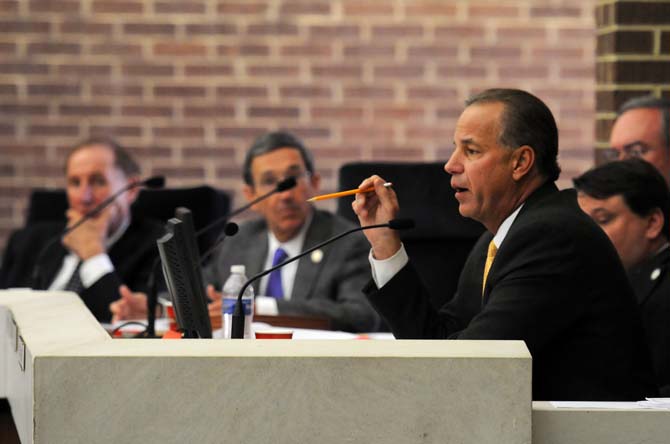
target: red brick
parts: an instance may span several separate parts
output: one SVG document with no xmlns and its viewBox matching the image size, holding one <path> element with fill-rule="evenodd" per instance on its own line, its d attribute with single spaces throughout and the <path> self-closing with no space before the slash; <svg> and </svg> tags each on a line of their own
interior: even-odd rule
<svg viewBox="0 0 670 444">
<path fill-rule="evenodd" d="M 7 136 L 14 136 L 15 134 L 15 128 L 14 124 L 12 124 L 0 122 L 0 135 Z M 1 186 L 0 189 L 2 188 Z"/>
<path fill-rule="evenodd" d="M 438 26 L 435 30 L 435 34 L 438 39 L 453 38 L 457 39 L 464 38 L 474 39 L 475 40 L 484 38 L 486 34 L 484 27 L 476 25 L 448 25 L 444 26 Z"/>
<path fill-rule="evenodd" d="M 127 23 L 123 25 L 123 33 L 131 35 L 174 35 L 177 27 L 173 24 L 135 23 Z"/>
<path fill-rule="evenodd" d="M 313 57 L 318 56 L 332 56 L 333 52 L 332 47 L 324 45 L 304 44 L 306 45 L 293 45 L 282 47 L 280 50 L 280 54 L 283 56 Z"/>
<path fill-rule="evenodd" d="M 388 16 L 393 15 L 393 6 L 391 3 L 383 2 L 359 2 L 355 1 L 353 2 L 345 2 L 343 5 L 343 12 L 345 16 Z"/>
<path fill-rule="evenodd" d="M 186 76 L 216 76 L 214 77 L 229 76 L 235 73 L 232 65 L 222 64 L 202 64 L 198 65 L 193 64 L 184 66 L 184 71 Z"/>
<path fill-rule="evenodd" d="M 290 36 L 294 36 L 298 35 L 298 28 L 295 24 L 287 23 L 262 23 L 258 24 L 252 24 L 248 25 L 247 34 L 256 37 L 261 37 L 265 36 L 267 37 Z"/>
<path fill-rule="evenodd" d="M 204 168 L 195 166 L 189 166 L 191 167 L 183 166 L 172 167 L 164 166 L 158 167 L 154 166 L 151 171 L 151 175 L 164 175 L 162 176 L 184 179 L 184 178 L 201 179 L 205 176 L 205 172 Z"/>
<path fill-rule="evenodd" d="M 519 16 L 519 8 L 516 6 L 488 5 L 469 5 L 468 10 L 469 17 L 492 18 L 510 18 Z"/>
<path fill-rule="evenodd" d="M 235 116 L 235 110 L 233 106 L 225 105 L 190 105 L 184 107 L 183 113 L 185 118 L 207 118 L 211 119 L 224 118 L 231 118 Z"/>
<path fill-rule="evenodd" d="M 342 126 L 341 132 L 343 140 L 351 140 L 357 143 L 364 143 L 366 144 L 372 141 L 376 143 L 385 142 L 389 143 L 393 142 L 394 134 L 392 126 L 374 125 L 375 126 L 368 125 L 352 124 L 347 123 Z"/>
<path fill-rule="evenodd" d="M 424 33 L 424 29 L 420 26 L 402 25 L 390 25 L 382 26 L 372 26 L 372 34 L 373 38 L 399 38 L 418 37 L 422 37 Z"/>
<path fill-rule="evenodd" d="M 192 36 L 197 35 L 234 35 L 238 32 L 236 24 L 231 23 L 199 23 L 195 24 L 186 24 L 186 35 Z"/>
<path fill-rule="evenodd" d="M 284 129 L 294 134 L 308 143 L 308 146 L 314 141 L 310 139 L 319 139 L 326 138 L 330 137 L 331 133 L 329 129 L 327 128 L 315 126 L 309 125 L 311 126 L 303 127 L 289 126 Z"/>
<path fill-rule="evenodd" d="M 442 121 L 440 126 L 426 125 L 422 125 L 414 123 L 407 126 L 406 131 L 405 129 L 406 138 L 413 141 L 418 140 L 426 140 L 430 141 L 443 140 L 452 140 L 454 131 L 454 128 L 447 128 Z"/>
<path fill-rule="evenodd" d="M 108 0 L 94 0 L 92 3 L 92 9 L 94 13 L 108 13 L 131 14 L 140 14 L 144 12 L 143 2 L 139 0 L 138 1 Z"/>
<path fill-rule="evenodd" d="M 558 40 L 563 41 L 567 39 L 572 40 L 591 40 L 595 38 L 596 34 L 596 29 L 590 27 L 578 28 L 572 27 L 567 28 L 562 28 L 558 30 Z"/>
<path fill-rule="evenodd" d="M 452 100 L 458 97 L 458 93 L 456 88 L 432 86 L 418 86 L 416 87 L 407 87 L 407 93 L 408 99 L 416 100 L 437 99 L 448 99 Z"/>
<path fill-rule="evenodd" d="M 517 60 L 521 58 L 521 48 L 517 47 L 484 46 L 473 46 L 470 51 L 472 59 L 476 61 L 504 60 L 509 63 L 510 59 Z"/>
<path fill-rule="evenodd" d="M 534 26 L 508 26 L 499 28 L 496 32 L 499 40 L 514 40 L 537 41 L 541 41 L 545 40 L 547 35 L 546 28 Z"/>
<path fill-rule="evenodd" d="M 219 55 L 235 57 L 240 55 L 245 56 L 267 56 L 270 54 L 270 50 L 269 46 L 262 44 L 243 44 L 234 46 L 228 45 L 217 45 L 217 54 Z"/>
<path fill-rule="evenodd" d="M 152 133 L 154 137 L 161 137 L 174 139 L 187 138 L 202 138 L 204 135 L 204 128 L 200 126 L 177 126 L 173 125 L 168 127 L 156 127 L 152 128 Z"/>
<path fill-rule="evenodd" d="M 264 126 L 260 126 L 256 127 L 217 127 L 216 131 L 217 137 L 224 138 L 240 138 L 246 143 L 267 132 L 267 128 Z"/>
<path fill-rule="evenodd" d="M 330 2 L 326 1 L 286 1 L 281 4 L 279 11 L 280 15 L 298 15 L 302 16 L 309 15 L 327 15 L 331 13 L 331 7 Z"/>
<path fill-rule="evenodd" d="M 122 66 L 122 72 L 124 76 L 132 76 L 155 77 L 172 77 L 174 74 L 174 66 L 169 64 L 128 64 Z"/>
<path fill-rule="evenodd" d="M 458 53 L 458 49 L 456 46 L 436 45 L 418 45 L 414 46 L 409 46 L 407 50 L 409 58 L 430 58 L 455 57 Z"/>
<path fill-rule="evenodd" d="M 79 128 L 75 125 L 56 124 L 33 124 L 28 126 L 28 134 L 32 136 L 46 137 L 53 136 L 75 137 L 79 135 Z"/>
<path fill-rule="evenodd" d="M 217 97 L 225 99 L 230 98 L 268 98 L 268 88 L 264 86 L 249 86 L 239 85 L 237 86 L 225 86 L 217 87 L 216 91 Z"/>
<path fill-rule="evenodd" d="M 531 53 L 532 59 L 540 59 L 552 61 L 574 59 L 582 59 L 584 56 L 584 50 L 580 48 L 534 48 Z"/>
<path fill-rule="evenodd" d="M 150 105 L 126 105 L 122 107 L 122 116 L 147 117 L 173 117 L 173 111 L 170 106 Z"/>
<path fill-rule="evenodd" d="M 269 5 L 265 2 L 258 2 L 254 3 L 249 1 L 233 2 L 226 0 L 224 0 L 218 3 L 217 11 L 222 14 L 241 15 L 263 15 L 267 10 Z"/>
<path fill-rule="evenodd" d="M 473 78 L 482 79 L 487 76 L 487 69 L 483 66 L 470 65 L 468 66 L 461 66 L 447 65 L 445 66 L 438 66 L 437 71 L 438 76 L 442 77 L 458 79 L 459 78 L 466 78 L 471 79 Z"/>
<path fill-rule="evenodd" d="M 60 25 L 60 32 L 67 34 L 74 34 L 97 35 L 108 35 L 112 33 L 113 27 L 112 23 L 93 22 L 71 21 L 66 21 Z"/>
<path fill-rule="evenodd" d="M 4 19 L 0 21 L 0 33 L 10 33 L 31 34 L 36 33 L 40 34 L 45 33 L 49 33 L 52 25 L 48 22 L 46 22 L 27 20 L 4 20 Z"/>
<path fill-rule="evenodd" d="M 391 119 L 406 122 L 404 121 L 415 119 L 424 119 L 424 110 L 421 106 L 399 105 L 378 103 L 373 109 L 373 120 L 384 119 Z"/>
<path fill-rule="evenodd" d="M 12 84 L 0 84 L 0 95 L 7 96 L 15 96 L 18 94 L 18 90 L 16 85 Z"/>
<path fill-rule="evenodd" d="M 153 51 L 155 55 L 166 56 L 177 56 L 181 57 L 198 56 L 205 56 L 207 53 L 207 48 L 204 44 L 176 42 L 160 42 L 155 44 L 154 43 Z"/>
<path fill-rule="evenodd" d="M 443 19 L 439 16 L 455 16 L 457 9 L 455 4 L 442 1 L 423 1 L 412 3 L 406 2 L 405 7 L 405 13 L 409 16 L 426 16 L 430 18 L 436 18 Z"/>
<path fill-rule="evenodd" d="M 316 106 L 311 109 L 311 116 L 315 119 L 326 119 L 349 120 L 361 120 L 364 114 L 362 107 L 346 106 Z"/>
<path fill-rule="evenodd" d="M 408 159 L 423 160 L 424 156 L 423 149 L 416 147 L 405 147 L 399 146 L 395 147 L 386 145 L 373 147 L 372 152 L 372 159 L 382 159 L 385 161 L 407 161 Z"/>
<path fill-rule="evenodd" d="M 79 64 L 68 64 L 64 65 L 58 65 L 57 69 L 58 75 L 90 76 L 110 76 L 112 71 L 111 66 L 107 65 Z"/>
<path fill-rule="evenodd" d="M 202 14 L 206 12 L 206 6 L 204 2 L 192 0 L 186 1 L 176 1 L 178 2 L 170 1 L 159 1 L 154 4 L 154 9 L 156 13 L 161 14 Z"/>
<path fill-rule="evenodd" d="M 247 112 L 249 117 L 256 118 L 295 118 L 299 117 L 300 113 L 299 109 L 295 107 L 279 106 L 250 106 Z"/>
<path fill-rule="evenodd" d="M 75 14 L 80 12 L 80 1 L 66 0 L 41 0 L 37 1 L 29 1 L 29 11 L 35 13 L 62 13 Z"/>
<path fill-rule="evenodd" d="M 0 54 L 8 55 L 12 55 L 16 52 L 17 46 L 15 43 L 5 42 L 0 42 Z"/>
<path fill-rule="evenodd" d="M 328 64 L 329 65 L 321 64 L 312 67 L 311 71 L 313 76 L 321 79 L 326 78 L 360 78 L 362 75 L 362 65 L 350 65 Z"/>
<path fill-rule="evenodd" d="M 102 136 L 119 137 L 141 137 L 142 133 L 142 129 L 141 126 L 115 125 L 92 125 L 89 130 L 92 136 L 98 135 Z"/>
<path fill-rule="evenodd" d="M 344 45 L 344 56 L 348 58 L 353 57 L 359 57 L 364 59 L 377 57 L 394 59 L 395 49 L 392 45 L 380 45 L 372 44 L 366 45 L 357 44 L 353 45 Z"/>
<path fill-rule="evenodd" d="M 396 65 L 380 66 L 374 67 L 373 71 L 376 78 L 393 78 L 402 79 L 421 78 L 424 74 L 424 66 L 420 65 L 411 64 L 407 65 Z"/>
<path fill-rule="evenodd" d="M 6 178 L 9 177 L 14 176 L 16 173 L 16 169 L 13 165 L 5 163 L 0 163 L 0 177 Z"/>
<path fill-rule="evenodd" d="M 344 87 L 344 97 L 348 99 L 392 99 L 394 96 L 394 92 L 393 88 L 369 86 L 356 86 L 352 87 Z"/>
<path fill-rule="evenodd" d="M 539 6 L 535 7 L 530 7 L 530 17 L 551 18 L 579 18 L 581 15 L 581 9 L 577 7 L 557 6 L 554 7 L 550 6 Z"/>
<path fill-rule="evenodd" d="M 102 84 L 93 84 L 91 87 L 91 93 L 95 96 L 109 96 L 132 97 L 141 97 L 143 94 L 143 88 L 141 85 L 137 85 L 124 83 L 104 83 Z"/>
<path fill-rule="evenodd" d="M 595 66 L 590 65 L 588 66 L 563 66 L 559 67 L 559 78 L 568 79 L 572 79 L 574 78 L 587 80 L 591 81 L 595 81 Z"/>
<path fill-rule="evenodd" d="M 49 70 L 49 66 L 45 64 L 23 63 L 24 62 L 9 63 L 5 62 L 5 63 L 0 64 L 0 74 L 13 74 L 26 75 L 43 74 L 47 74 Z"/>
<path fill-rule="evenodd" d="M 18 10 L 19 2 L 15 0 L 0 0 L 0 12 L 5 13 L 14 13 L 18 12 Z"/>
<path fill-rule="evenodd" d="M 1 151 L 0 155 L 6 155 L 11 157 L 24 156 L 46 158 L 46 150 L 45 146 L 41 145 L 21 144 L 8 143 L 4 143 Z M 0 122 L 0 128 L 2 125 Z"/>
<path fill-rule="evenodd" d="M 14 103 L 9 103 L 5 102 L 0 105 L 0 110 L 2 110 L 2 113 L 8 115 L 13 116 L 36 115 L 47 115 L 49 111 L 48 104 L 36 104 Z"/>
<path fill-rule="evenodd" d="M 266 64 L 264 65 L 251 65 L 247 67 L 247 72 L 249 76 L 268 77 L 289 77 L 294 78 L 298 76 L 299 72 L 299 68 L 294 65 L 274 65 Z"/>
<path fill-rule="evenodd" d="M 500 66 L 498 69 L 498 74 L 501 79 L 538 79 L 549 78 L 549 68 L 546 66 L 529 66 L 513 65 L 511 66 Z"/>
<path fill-rule="evenodd" d="M 310 39 L 324 39 L 328 40 L 335 39 L 345 39 L 343 40 L 359 39 L 360 35 L 360 27 L 353 25 L 315 25 L 313 26 L 309 26 L 308 29 Z"/>
<path fill-rule="evenodd" d="M 311 86 L 289 86 L 285 87 L 280 87 L 279 91 L 282 98 L 332 98 L 332 91 L 329 87 Z"/>
<path fill-rule="evenodd" d="M 27 51 L 29 55 L 76 55 L 81 53 L 81 47 L 79 44 L 69 43 L 53 43 L 42 42 L 38 43 L 30 43 L 28 46 Z"/>
<path fill-rule="evenodd" d="M 196 147 L 184 147 L 182 150 L 183 159 L 199 158 L 200 159 L 211 159 L 219 161 L 222 160 L 234 160 L 236 150 L 232 147 L 215 147 L 200 146 Z"/>
<path fill-rule="evenodd" d="M 206 97 L 206 88 L 201 86 L 175 86 L 157 86 L 153 88 L 154 95 L 157 97 Z"/>
<path fill-rule="evenodd" d="M 111 106 L 105 105 L 71 105 L 65 104 L 59 106 L 59 111 L 61 115 L 68 116 L 80 116 L 84 117 L 89 116 L 107 116 L 112 114 L 112 110 Z"/>
<path fill-rule="evenodd" d="M 440 119 L 457 119 L 463 111 L 463 106 L 459 103 L 454 103 L 453 105 L 446 107 L 438 107 L 436 111 L 436 116 Z"/>
<path fill-rule="evenodd" d="M 101 55 L 124 56 L 141 56 L 142 52 L 142 46 L 138 44 L 130 44 L 106 42 L 104 43 L 92 44 L 90 47 L 90 53 L 93 55 Z"/>
<path fill-rule="evenodd" d="M 172 154 L 172 149 L 168 147 L 163 146 L 151 145 L 149 146 L 144 145 L 140 146 L 129 146 L 128 148 L 131 154 L 137 158 L 145 157 L 149 159 L 155 160 L 161 158 L 170 158 Z"/>
</svg>

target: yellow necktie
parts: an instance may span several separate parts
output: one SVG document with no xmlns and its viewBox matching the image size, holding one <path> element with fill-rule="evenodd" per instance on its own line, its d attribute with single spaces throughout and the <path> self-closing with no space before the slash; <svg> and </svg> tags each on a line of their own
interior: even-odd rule
<svg viewBox="0 0 670 444">
<path fill-rule="evenodd" d="M 482 296 L 483 296 L 485 285 L 486 285 L 487 277 L 497 252 L 497 248 L 492 239 L 489 244 L 488 249 L 483 276 L 482 289 Z"/>
</svg>

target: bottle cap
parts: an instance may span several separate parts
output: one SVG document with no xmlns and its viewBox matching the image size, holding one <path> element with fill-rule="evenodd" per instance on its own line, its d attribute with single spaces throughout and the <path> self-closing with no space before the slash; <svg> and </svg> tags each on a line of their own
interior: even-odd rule
<svg viewBox="0 0 670 444">
<path fill-rule="evenodd" d="M 230 269 L 232 273 L 245 274 L 245 265 L 232 265 Z"/>
</svg>

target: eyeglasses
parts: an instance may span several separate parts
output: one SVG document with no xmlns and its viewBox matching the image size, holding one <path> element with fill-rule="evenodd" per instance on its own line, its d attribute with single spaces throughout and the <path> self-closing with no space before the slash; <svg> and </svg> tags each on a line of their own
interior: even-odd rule
<svg viewBox="0 0 670 444">
<path fill-rule="evenodd" d="M 312 174 L 308 171 L 304 171 L 297 173 L 290 173 L 286 174 L 284 178 L 279 178 L 272 175 L 268 175 L 263 177 L 258 181 L 257 188 L 263 191 L 268 191 L 275 188 L 282 181 L 290 177 L 294 177 L 298 184 L 304 184 L 305 180 L 309 178 Z"/>
<path fill-rule="evenodd" d="M 624 146 L 620 149 L 613 148 L 605 152 L 605 158 L 608 160 L 615 160 L 633 158 L 643 158 L 646 154 L 655 149 L 654 147 L 650 146 L 645 143 L 640 141 L 637 141 Z"/>
</svg>

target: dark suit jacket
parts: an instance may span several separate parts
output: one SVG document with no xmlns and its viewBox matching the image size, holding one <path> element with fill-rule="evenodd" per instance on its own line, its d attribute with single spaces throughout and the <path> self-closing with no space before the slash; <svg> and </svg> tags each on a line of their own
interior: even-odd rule
<svg viewBox="0 0 670 444">
<path fill-rule="evenodd" d="M 164 231 L 158 222 L 145 220 L 137 221 L 133 220 L 124 234 L 109 250 L 108 254 L 115 268 L 114 272 L 106 274 L 93 285 L 81 292 L 80 296 L 90 310 L 100 322 L 110 322 L 111 314 L 108 308 L 109 304 L 119 298 L 118 287 L 124 283 L 133 291 L 146 291 L 146 284 L 154 258 L 158 256 L 156 240 Z M 45 245 L 61 233 L 65 224 L 47 222 L 30 225 L 12 234 L 6 247 L 0 273 L 0 288 L 21 287 L 31 287 L 37 289 L 46 289 L 53 282 L 68 251 L 58 241 L 46 250 L 39 265 L 35 283 L 32 278 L 38 256 Z"/>
<path fill-rule="evenodd" d="M 638 303 L 648 343 L 650 347 L 653 365 L 657 381 L 659 385 L 661 396 L 670 397 L 670 248 L 667 248 L 648 261 L 631 270 L 629 275 Z"/>
<path fill-rule="evenodd" d="M 578 208 L 574 191 L 559 192 L 553 184 L 546 184 L 533 193 L 525 203 L 499 249 L 489 273 L 483 297 L 481 283 L 488 244 L 493 236 L 490 232 L 484 233 L 469 256 L 460 277 L 456 296 L 438 311 L 432 308 L 427 295 L 411 265 L 406 266 L 379 291 L 373 282 L 366 290 L 371 301 L 398 338 L 503 339 L 524 340 L 533 358 L 533 400 L 636 400 L 655 392 L 646 345 L 636 311 L 633 294 L 615 250 L 602 230 Z"/>
<path fill-rule="evenodd" d="M 308 255 L 300 259 L 290 300 L 278 300 L 278 309 L 280 314 L 289 315 L 309 315 L 326 317 L 331 320 L 334 329 L 350 331 L 375 331 L 379 326 L 379 318 L 360 290 L 370 277 L 370 268 L 368 260 L 369 245 L 361 233 L 353 233 L 323 248 L 323 259 L 317 263 Z M 219 290 L 230 273 L 230 265 L 241 264 L 246 265 L 246 275 L 250 277 L 262 271 L 268 252 L 268 234 L 266 222 L 262 220 L 255 220 L 242 225 L 236 236 L 227 238 L 211 263 L 204 271 L 205 282 L 212 283 Z M 304 241 L 303 250 L 342 232 L 355 227 L 351 222 L 330 213 L 316 210 Z"/>
</svg>

